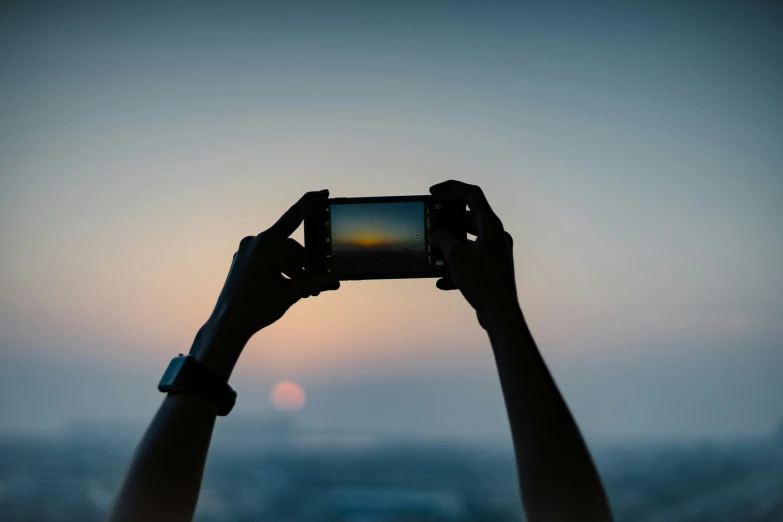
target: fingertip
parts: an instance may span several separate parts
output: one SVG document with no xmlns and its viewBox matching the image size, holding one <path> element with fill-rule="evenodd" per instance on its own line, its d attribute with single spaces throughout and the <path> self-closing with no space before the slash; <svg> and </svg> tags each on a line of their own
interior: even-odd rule
<svg viewBox="0 0 783 522">
<path fill-rule="evenodd" d="M 455 284 L 451 278 L 447 276 L 437 280 L 436 283 L 436 287 L 441 290 L 447 291 L 451 290 L 455 290 L 457 288 Z"/>
<path fill-rule="evenodd" d="M 429 190 L 432 195 L 442 195 L 445 189 L 447 189 L 450 184 L 453 183 L 453 180 L 446 180 L 448 181 L 441 182 L 431 186 Z"/>
<path fill-rule="evenodd" d="M 324 199 L 328 198 L 329 194 L 329 189 L 321 189 L 323 190 L 309 191 L 305 194 L 305 198 L 311 200 L 315 199 L 316 200 Z"/>
<path fill-rule="evenodd" d="M 340 288 L 340 281 L 333 276 L 328 276 L 319 283 L 318 287 L 319 291 L 332 291 L 336 290 Z"/>
<path fill-rule="evenodd" d="M 463 197 L 464 195 L 472 186 L 466 183 L 453 179 L 451 179 L 434 185 L 430 187 L 430 192 L 432 195 L 456 197 Z"/>
<path fill-rule="evenodd" d="M 328 189 L 324 189 L 317 191 L 313 192 L 313 198 L 312 196 L 313 205 L 321 205 L 325 203 L 328 199 L 330 193 Z"/>
</svg>

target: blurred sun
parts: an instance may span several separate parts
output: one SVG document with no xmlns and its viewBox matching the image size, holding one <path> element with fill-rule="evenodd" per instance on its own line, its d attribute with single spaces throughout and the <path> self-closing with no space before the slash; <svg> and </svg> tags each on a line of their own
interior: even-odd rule
<svg viewBox="0 0 783 522">
<path fill-rule="evenodd" d="M 270 398 L 273 405 L 276 409 L 289 411 L 302 409 L 306 401 L 306 394 L 300 385 L 292 381 L 281 381 L 274 385 L 270 392 Z"/>
<path fill-rule="evenodd" d="M 359 246 L 365 247 L 376 246 L 384 243 L 385 239 L 384 235 L 376 231 L 372 230 L 363 230 L 356 234 L 352 242 Z"/>
</svg>

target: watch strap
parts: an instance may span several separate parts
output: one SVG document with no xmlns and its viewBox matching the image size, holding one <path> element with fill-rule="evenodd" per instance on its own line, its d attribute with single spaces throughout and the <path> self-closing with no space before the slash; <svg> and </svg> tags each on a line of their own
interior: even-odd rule
<svg viewBox="0 0 783 522">
<path fill-rule="evenodd" d="M 158 386 L 159 391 L 171 394 L 194 393 L 210 398 L 218 405 L 217 415 L 224 416 L 230 412 L 235 404 L 237 395 L 227 382 L 219 377 L 212 371 L 197 361 L 194 355 L 180 355 L 171 361 Z"/>
</svg>

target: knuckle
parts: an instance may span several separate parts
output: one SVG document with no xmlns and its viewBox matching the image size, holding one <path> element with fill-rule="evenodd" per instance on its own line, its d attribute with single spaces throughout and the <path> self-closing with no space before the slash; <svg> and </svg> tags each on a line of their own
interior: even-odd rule
<svg viewBox="0 0 783 522">
<path fill-rule="evenodd" d="M 467 246 L 460 244 L 455 246 L 451 250 L 449 257 L 452 262 L 458 263 L 463 262 L 467 254 Z"/>
<path fill-rule="evenodd" d="M 489 232 L 498 236 L 502 236 L 505 234 L 503 224 L 499 217 L 495 213 L 490 213 L 486 218 L 486 227 Z"/>
<path fill-rule="evenodd" d="M 242 251 L 247 249 L 253 241 L 255 238 L 255 236 L 246 236 L 241 240 L 239 244 L 238 251 Z"/>
</svg>

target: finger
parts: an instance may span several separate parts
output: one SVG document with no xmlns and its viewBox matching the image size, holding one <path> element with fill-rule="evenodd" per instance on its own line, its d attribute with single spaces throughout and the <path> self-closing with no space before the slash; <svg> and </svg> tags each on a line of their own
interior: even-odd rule
<svg viewBox="0 0 783 522">
<path fill-rule="evenodd" d="M 304 247 L 297 241 L 292 238 L 287 238 L 282 249 L 283 256 L 289 264 L 296 265 L 300 267 L 304 267 L 306 260 L 306 252 Z"/>
<path fill-rule="evenodd" d="M 455 283 L 455 286 L 461 290 L 464 295 L 468 298 L 468 294 L 474 291 L 476 277 L 478 272 L 472 254 L 470 247 L 461 241 L 453 234 L 449 231 L 440 229 L 434 232 L 431 237 L 432 243 L 442 250 L 451 277 Z"/>
<path fill-rule="evenodd" d="M 450 276 L 446 276 L 436 281 L 436 287 L 441 290 L 447 291 L 452 290 L 456 290 L 457 287 L 453 280 Z"/>
<path fill-rule="evenodd" d="M 514 241 L 512 235 L 505 231 L 506 244 L 507 243 L 509 257 L 511 265 L 512 273 L 515 269 L 515 265 L 513 247 Z"/>
<path fill-rule="evenodd" d="M 275 269 L 292 279 L 300 276 L 304 274 L 305 255 L 304 248 L 298 242 L 288 237 L 283 243 L 278 246 L 268 248 L 267 255 L 268 263 Z"/>
<path fill-rule="evenodd" d="M 457 238 L 454 234 L 447 230 L 443 229 L 439 229 L 434 231 L 431 235 L 431 243 L 442 251 L 447 264 L 451 266 L 454 262 L 458 263 L 462 252 L 467 248 L 465 244 Z"/>
<path fill-rule="evenodd" d="M 515 265 L 513 247 L 514 241 L 512 235 L 505 231 L 505 237 L 507 245 L 508 255 L 509 258 L 513 284 L 513 292 L 516 297 L 517 293 L 515 278 Z"/>
<path fill-rule="evenodd" d="M 237 251 L 237 253 L 243 252 L 243 251 L 247 250 L 256 238 L 256 236 L 245 236 L 240 242 Z"/>
<path fill-rule="evenodd" d="M 280 272 L 284 275 L 293 280 L 301 277 L 305 275 L 305 271 L 302 267 L 294 265 L 283 266 L 279 267 Z"/>
<path fill-rule="evenodd" d="M 476 223 L 476 218 L 472 211 L 466 211 L 465 218 L 465 223 L 466 231 L 470 234 L 475 236 L 478 235 L 478 231 Z"/>
<path fill-rule="evenodd" d="M 291 235 L 299 226 L 303 221 L 307 215 L 315 209 L 317 205 L 323 204 L 328 199 L 329 193 L 328 189 L 307 193 L 287 211 L 283 215 L 267 232 L 270 235 L 281 238 L 285 238 Z"/>
<path fill-rule="evenodd" d="M 464 199 L 473 210 L 478 213 L 492 212 L 491 208 L 484 195 L 480 187 L 454 180 L 449 180 L 430 187 L 430 193 L 436 196 L 457 198 Z"/>
<path fill-rule="evenodd" d="M 291 286 L 293 293 L 297 298 L 317 295 L 321 292 L 326 291 L 337 290 L 340 286 L 340 282 L 335 276 L 305 276 L 291 280 Z"/>
<path fill-rule="evenodd" d="M 512 236 L 508 232 L 504 232 L 507 248 L 507 249 L 511 262 L 513 268 L 514 262 L 513 251 L 514 241 Z"/>
<path fill-rule="evenodd" d="M 502 232 L 502 224 L 493 211 L 480 187 L 453 180 L 450 180 L 439 184 L 433 185 L 430 189 L 431 194 L 442 197 L 450 197 L 463 199 L 471 210 L 475 220 L 477 232 L 479 236 L 494 236 Z"/>
<path fill-rule="evenodd" d="M 470 258 L 471 253 L 469 247 L 448 230 L 439 229 L 433 232 L 431 239 L 433 245 L 442 251 L 450 275 L 456 283 L 461 284 L 467 279 L 471 277 L 473 264 Z"/>
</svg>

